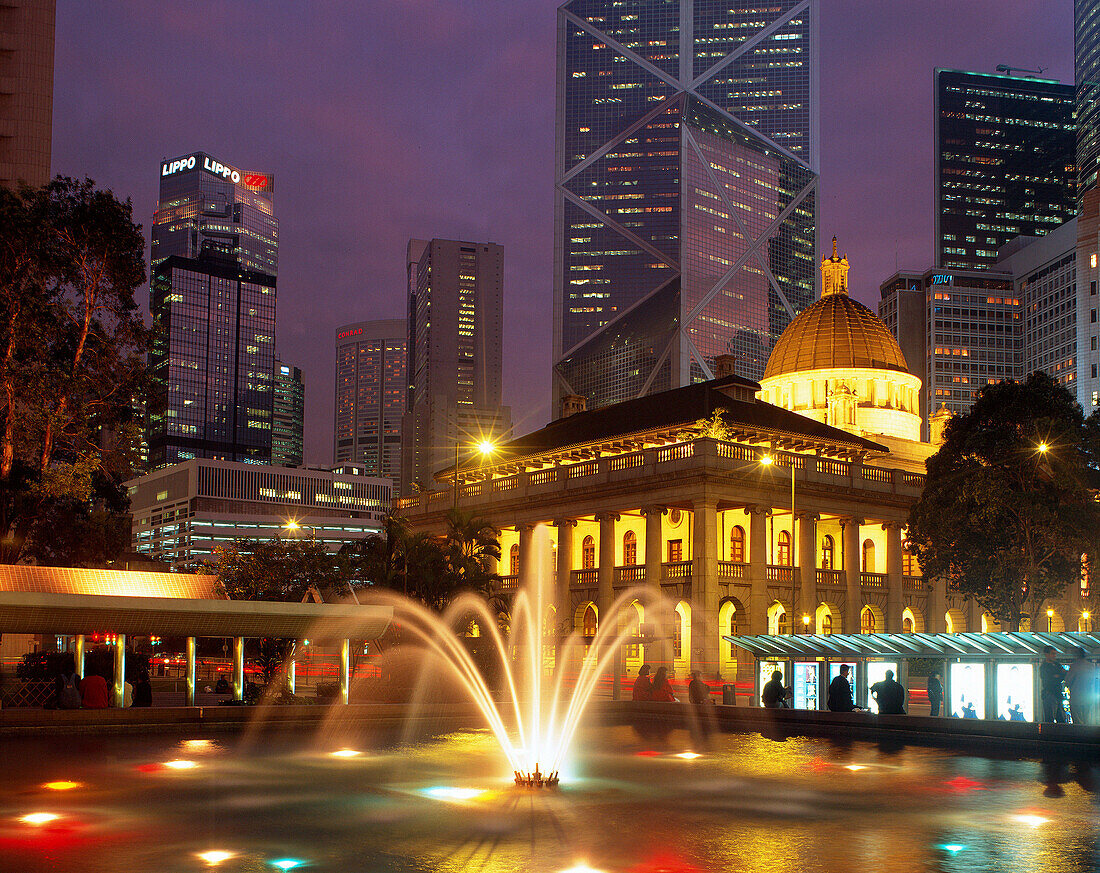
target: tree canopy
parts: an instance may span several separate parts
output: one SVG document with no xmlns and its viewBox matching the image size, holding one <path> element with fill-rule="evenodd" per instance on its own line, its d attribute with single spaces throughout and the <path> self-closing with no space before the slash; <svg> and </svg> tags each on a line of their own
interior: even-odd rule
<svg viewBox="0 0 1100 873">
<path fill-rule="evenodd" d="M 1070 392 L 1048 375 L 1037 371 L 1023 383 L 1007 381 L 981 388 L 970 411 L 949 421 L 943 445 L 927 462 L 926 486 L 910 514 L 909 537 L 925 576 L 945 578 L 952 589 L 974 600 L 1009 629 L 1017 629 L 1023 617 L 1033 618 L 1045 599 L 1062 595 L 1068 586 L 1079 584 L 1083 555 L 1096 555 L 1100 546 L 1100 506 L 1095 497 L 1098 477 L 1096 463 L 1100 458 L 1100 422 L 1095 415 L 1087 422 Z"/>
<path fill-rule="evenodd" d="M 268 541 L 237 539 L 232 546 L 217 548 L 214 568 L 218 579 L 217 588 L 232 600 L 301 601 L 312 586 L 320 590 L 348 589 L 351 577 L 345 563 L 328 554 L 323 544 L 314 538 L 304 539 L 275 539 Z"/>
<path fill-rule="evenodd" d="M 77 560 L 99 563 L 107 556 L 89 554 L 81 543 L 59 543 L 103 512 L 112 513 L 125 499 L 120 482 L 128 475 L 138 441 L 138 425 L 132 406 L 145 380 L 149 334 L 133 295 L 145 280 L 144 239 L 140 227 L 133 222 L 130 201 L 119 201 L 112 192 L 96 188 L 94 181 L 59 177 L 41 188 L 0 189 L 0 344 L 0 561 L 13 562 L 28 557 L 83 553 Z M 80 523 L 69 526 L 52 525 L 59 511 Z"/>
</svg>

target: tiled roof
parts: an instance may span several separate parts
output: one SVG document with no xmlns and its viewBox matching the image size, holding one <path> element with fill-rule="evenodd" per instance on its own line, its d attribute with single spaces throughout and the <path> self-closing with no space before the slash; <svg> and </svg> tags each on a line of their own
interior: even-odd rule
<svg viewBox="0 0 1100 873">
<path fill-rule="evenodd" d="M 213 589 L 216 577 L 211 575 L 33 566 L 21 565 L 0 565 L 0 591 L 7 591 L 64 594 L 116 595 L 152 597 L 202 599 L 216 599 Z"/>
</svg>

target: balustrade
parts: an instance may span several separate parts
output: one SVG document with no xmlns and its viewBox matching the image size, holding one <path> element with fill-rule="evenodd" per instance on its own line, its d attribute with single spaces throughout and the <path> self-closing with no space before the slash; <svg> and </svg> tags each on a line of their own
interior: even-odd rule
<svg viewBox="0 0 1100 873">
<path fill-rule="evenodd" d="M 793 567 L 784 565 L 768 565 L 766 569 L 766 577 L 769 582 L 790 583 L 793 581 Z"/>
<path fill-rule="evenodd" d="M 719 561 L 718 566 L 718 578 L 736 579 L 741 580 L 746 578 L 748 565 L 740 562 Z"/>
<path fill-rule="evenodd" d="M 823 569 L 817 569 L 816 576 L 818 585 L 832 585 L 841 586 L 845 585 L 845 581 L 843 571 L 839 570 Z"/>
<path fill-rule="evenodd" d="M 630 583 L 643 582 L 645 578 L 645 569 L 644 565 L 627 566 L 617 567 L 615 571 L 615 581 L 618 583 Z"/>
<path fill-rule="evenodd" d="M 598 584 L 598 570 L 594 568 L 587 569 L 575 570 L 571 571 L 571 585 L 594 586 Z"/>
<path fill-rule="evenodd" d="M 667 562 L 662 565 L 662 579 L 677 579 L 690 578 L 692 567 L 692 561 L 682 561 L 680 562 Z"/>
<path fill-rule="evenodd" d="M 861 586 L 865 588 L 885 588 L 887 583 L 887 574 L 881 573 L 861 572 L 860 577 Z"/>
</svg>

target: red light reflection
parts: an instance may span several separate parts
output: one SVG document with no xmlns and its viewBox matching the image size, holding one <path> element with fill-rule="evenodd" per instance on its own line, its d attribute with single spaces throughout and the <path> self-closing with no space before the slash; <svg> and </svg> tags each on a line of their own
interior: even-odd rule
<svg viewBox="0 0 1100 873">
<path fill-rule="evenodd" d="M 630 873 L 703 873 L 702 869 L 695 866 L 669 852 L 663 852 L 655 855 L 630 868 Z"/>
</svg>

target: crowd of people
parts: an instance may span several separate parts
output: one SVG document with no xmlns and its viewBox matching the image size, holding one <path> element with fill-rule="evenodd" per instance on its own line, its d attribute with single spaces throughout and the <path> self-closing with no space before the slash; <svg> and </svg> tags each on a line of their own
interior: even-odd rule
<svg viewBox="0 0 1100 873">
<path fill-rule="evenodd" d="M 631 699 L 635 701 L 679 702 L 673 691 L 667 667 L 660 665 L 654 673 L 650 664 L 643 664 L 640 668 L 632 689 Z M 710 689 L 702 680 L 700 671 L 691 672 L 691 680 L 688 686 L 688 702 L 694 704 L 710 703 L 712 699 Z"/>
<path fill-rule="evenodd" d="M 55 704 L 57 709 L 105 709 L 112 706 L 112 696 L 107 678 L 97 672 L 89 671 L 82 678 L 77 674 L 75 658 L 69 654 L 55 680 Z M 127 680 L 124 684 L 123 707 L 150 707 L 152 703 L 152 690 L 148 670 L 142 667 L 137 670 L 133 683 Z"/>
</svg>

